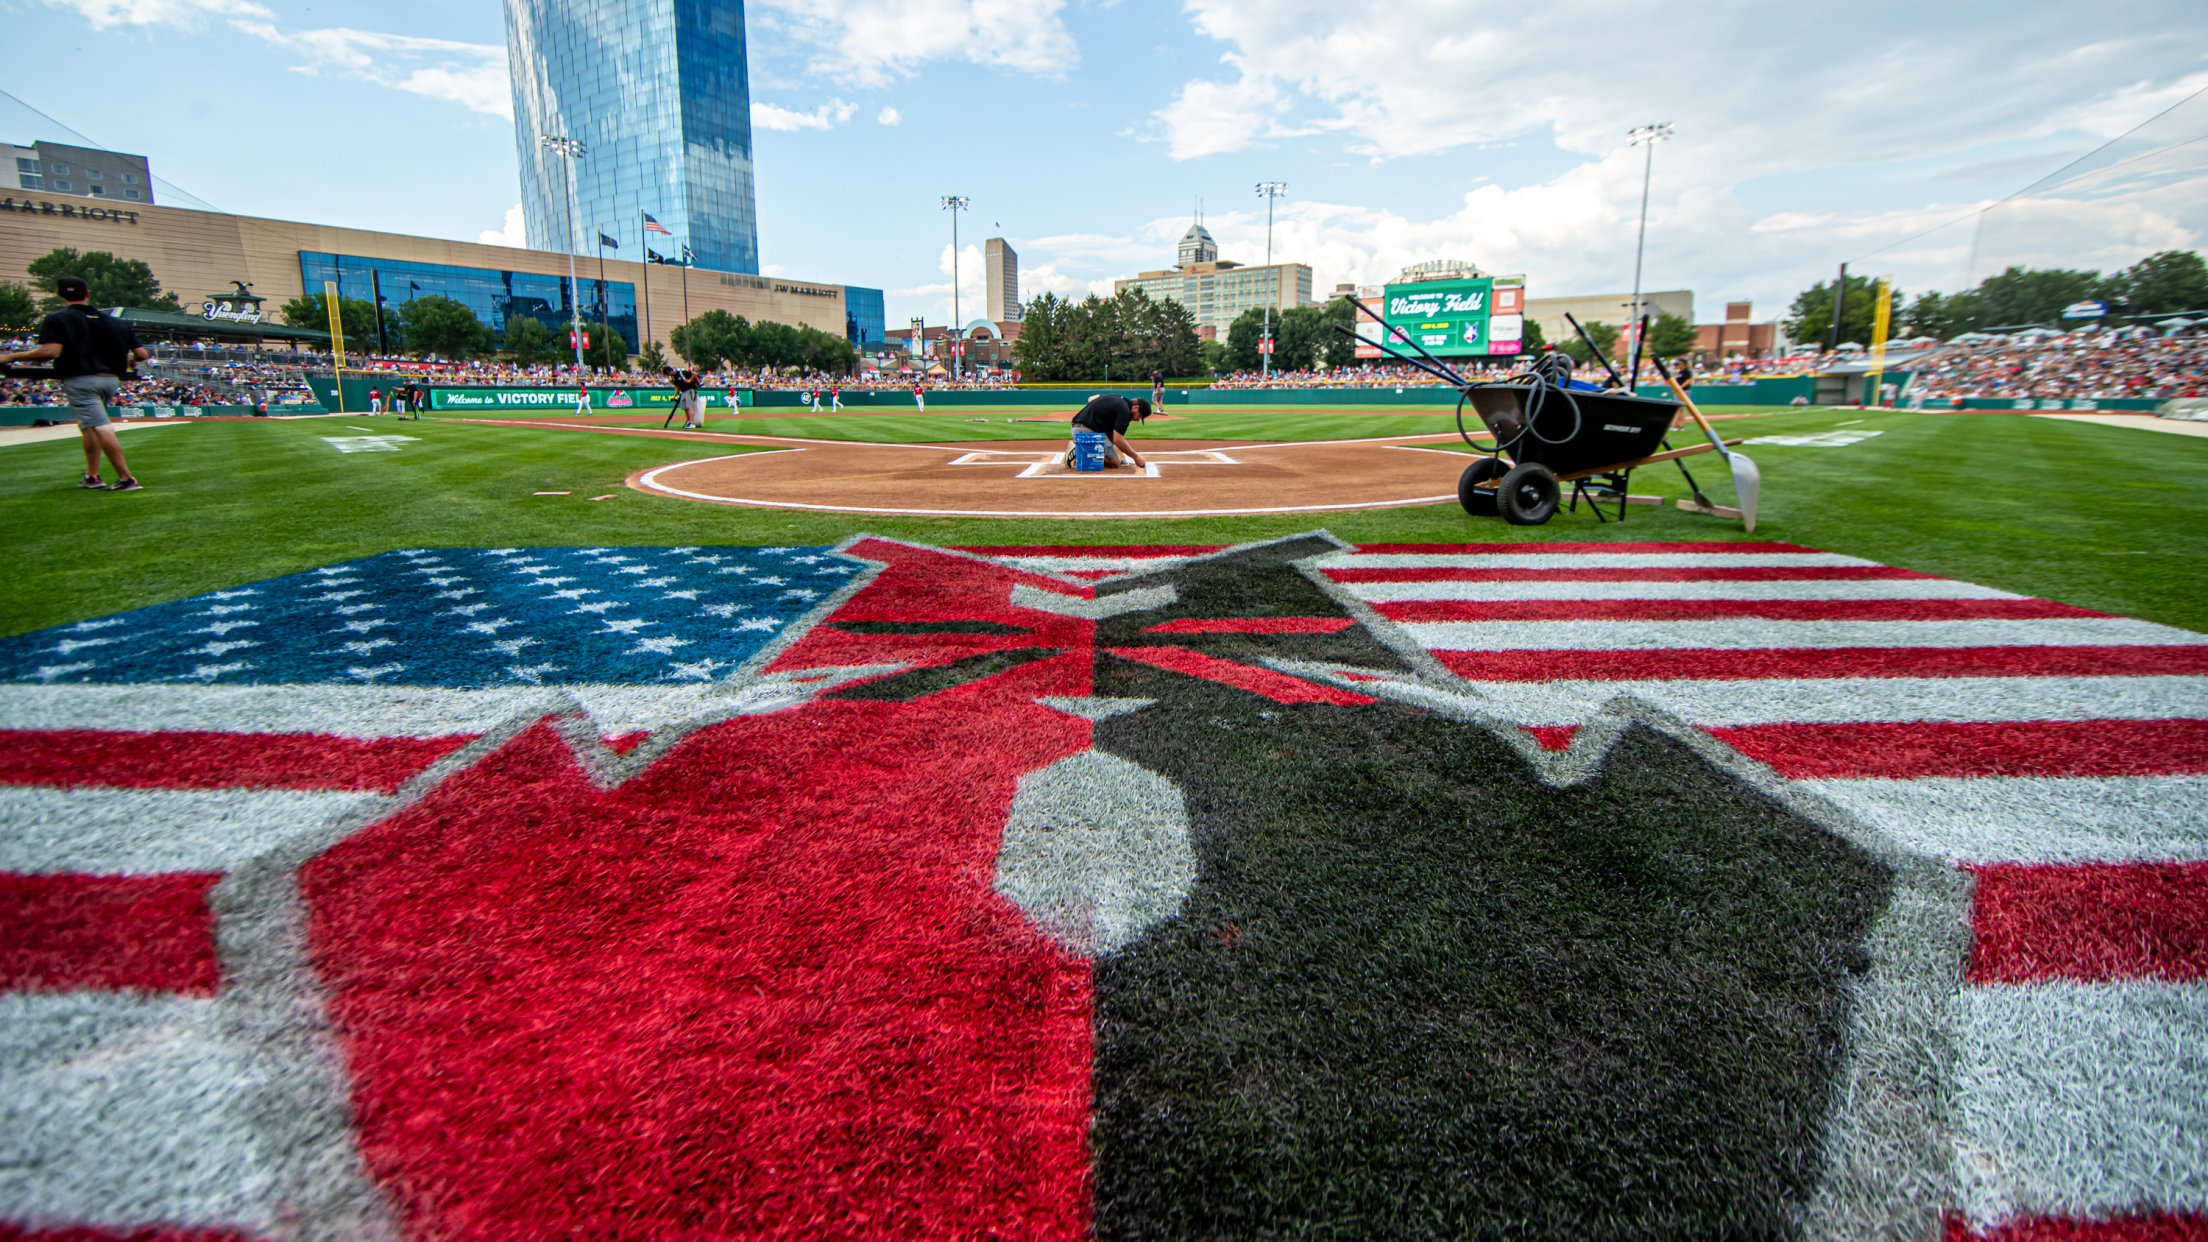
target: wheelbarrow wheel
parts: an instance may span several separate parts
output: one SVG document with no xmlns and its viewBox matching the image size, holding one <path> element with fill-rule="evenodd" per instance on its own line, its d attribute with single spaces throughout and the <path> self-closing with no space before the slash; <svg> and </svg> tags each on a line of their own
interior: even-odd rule
<svg viewBox="0 0 2208 1242">
<path fill-rule="evenodd" d="M 1494 480 L 1506 472 L 1506 467 L 1495 457 L 1483 456 L 1476 459 L 1460 475 L 1458 490 L 1460 504 L 1469 515 L 1489 517 L 1498 515 L 1497 493 L 1492 485 Z M 1480 487 L 1483 483 L 1491 486 Z"/>
<path fill-rule="evenodd" d="M 1516 525 L 1540 525 L 1550 520 L 1557 510 L 1560 497 L 1560 484 L 1554 472 L 1539 463 L 1526 462 L 1516 465 L 1504 474 L 1498 487 L 1496 504 L 1501 515 L 1508 523 Z"/>
</svg>

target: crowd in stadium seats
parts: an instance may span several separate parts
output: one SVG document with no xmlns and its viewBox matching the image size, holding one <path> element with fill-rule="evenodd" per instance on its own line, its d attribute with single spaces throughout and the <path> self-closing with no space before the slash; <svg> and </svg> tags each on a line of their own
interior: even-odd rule
<svg viewBox="0 0 2208 1242">
<path fill-rule="evenodd" d="M 2165 337 L 2136 330 L 2088 334 L 1998 337 L 1953 342 L 1920 365 L 1910 394 L 1934 401 L 1963 398 L 2135 398 L 2160 399 L 2208 395 L 2208 334 L 2189 332 Z"/>
</svg>

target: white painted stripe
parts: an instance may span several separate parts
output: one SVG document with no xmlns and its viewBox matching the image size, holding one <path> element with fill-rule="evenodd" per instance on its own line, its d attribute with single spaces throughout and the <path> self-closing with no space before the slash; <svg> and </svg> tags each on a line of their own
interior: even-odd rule
<svg viewBox="0 0 2208 1242">
<path fill-rule="evenodd" d="M 1756 618 L 1726 618 L 1703 621 L 1523 621 L 1407 623 L 1404 627 L 1420 645 L 1437 650 L 1635 650 L 1889 647 L 1898 648 L 2208 644 L 2208 635 L 2126 618 L 1989 619 L 1956 621 L 1791 621 Z"/>
<path fill-rule="evenodd" d="M 481 734 L 521 715 L 557 712 L 569 699 L 580 701 L 600 731 L 610 737 L 707 715 L 765 711 L 763 693 L 778 706 L 788 706 L 787 688 L 735 690 L 725 683 L 652 685 L 599 684 L 535 688 L 450 689 L 396 686 L 303 685 L 265 686 L 101 685 L 0 685 L 0 728 L 49 730 L 303 732 L 360 738 L 392 736 L 432 737 Z"/>
<path fill-rule="evenodd" d="M 2208 1209 L 2208 986 L 2131 982 L 2114 984 L 2005 985 L 1964 989 L 1957 1009 L 1956 1176 L 1965 1212 L 1982 1223 L 2025 1214 L 2096 1217 L 2139 1208 Z"/>
<path fill-rule="evenodd" d="M 162 1223 L 274 1235 L 281 1199 L 280 1161 L 252 1120 L 274 1065 L 225 1039 L 218 1001 L 120 993 L 0 994 L 0 1218 L 130 1228 Z"/>
<path fill-rule="evenodd" d="M 1442 568 L 1555 570 L 1633 568 L 1639 569 L 1788 567 L 1792 566 L 1882 568 L 1877 562 L 1837 554 L 1819 553 L 1638 553 L 1631 552 L 1431 554 L 1346 552 L 1319 562 L 1328 569 L 1400 570 Z"/>
<path fill-rule="evenodd" d="M 1621 695 L 1639 699 L 1696 724 L 1715 726 L 1793 722 L 2062 720 L 2208 718 L 2208 676 L 2107 676 L 2099 677 L 1863 678 L 1644 681 L 1466 682 L 1466 690 L 1498 714 L 1527 725 L 1578 724 Z"/>
<path fill-rule="evenodd" d="M 372 793 L 274 790 L 212 790 L 60 789 L 0 787 L 0 871 L 25 874 L 82 873 L 146 875 L 187 871 L 228 871 L 294 837 L 322 830 L 387 801 Z"/>
<path fill-rule="evenodd" d="M 1958 863 L 2052 863 L 2208 860 L 2208 776 L 2084 778 L 2003 778 L 1823 779 L 1796 782 L 1798 787 L 1823 796 L 1916 852 Z"/>
<path fill-rule="evenodd" d="M 1987 587 L 1944 579 L 1835 579 L 1772 581 L 1583 581 L 1556 580 L 1353 582 L 1341 586 L 1356 597 L 1371 602 L 1450 600 L 1493 602 L 1526 600 L 1766 600 L 2019 599 L 2027 597 Z"/>
</svg>

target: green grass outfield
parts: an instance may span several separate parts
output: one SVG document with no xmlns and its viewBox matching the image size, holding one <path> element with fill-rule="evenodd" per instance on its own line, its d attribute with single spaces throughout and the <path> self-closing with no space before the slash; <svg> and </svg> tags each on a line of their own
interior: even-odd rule
<svg viewBox="0 0 2208 1242">
<path fill-rule="evenodd" d="M 82 457 L 74 439 L 0 448 L 0 530 L 7 551 L 0 634 L 96 616 L 392 549 L 441 546 L 759 543 L 828 544 L 860 530 L 931 543 L 1231 543 L 1322 527 L 1356 542 L 1747 539 L 1736 524 L 1673 510 L 1636 508 L 1625 524 L 1600 525 L 1583 510 L 1534 529 L 1468 517 L 1454 504 L 1363 512 L 1207 519 L 926 519 L 749 509 L 642 495 L 622 485 L 633 469 L 740 450 L 728 445 L 458 422 L 320 419 L 213 421 L 123 439 L 147 490 L 130 494 L 85 493 L 74 486 Z M 1883 432 L 1847 448 L 1750 446 L 1764 479 L 1761 539 L 1785 540 L 2151 620 L 2208 631 L 2208 439 L 2010 415 L 1955 416 L 1807 409 L 1719 423 L 1729 437 L 1826 431 L 1841 425 Z M 1341 438 L 1446 429 L 1448 417 L 1386 412 L 1218 410 L 1145 429 L 1137 438 Z M 986 426 L 961 413 L 717 420 L 714 429 L 838 439 L 955 440 L 1048 438 L 1047 424 L 1005 424 L 1000 410 Z M 359 435 L 357 428 L 416 437 L 393 452 L 340 454 L 320 437 Z M 1678 470 L 1663 465 L 1636 474 L 1634 491 L 1683 496 Z M 1713 499 L 1730 500 L 1725 470 L 1705 457 L 1689 461 Z"/>
</svg>

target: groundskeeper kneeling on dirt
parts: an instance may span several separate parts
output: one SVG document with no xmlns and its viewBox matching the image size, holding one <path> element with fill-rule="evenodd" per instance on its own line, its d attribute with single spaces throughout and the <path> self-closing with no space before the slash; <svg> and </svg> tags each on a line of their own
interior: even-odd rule
<svg viewBox="0 0 2208 1242">
<path fill-rule="evenodd" d="M 1106 436 L 1105 463 L 1106 467 L 1119 467 L 1123 460 L 1139 468 L 1146 468 L 1146 462 L 1128 444 L 1125 434 L 1134 421 L 1146 419 L 1152 414 L 1151 402 L 1144 398 L 1129 399 L 1116 395 L 1094 395 L 1074 417 L 1071 426 L 1072 432 L 1091 431 Z M 1074 468 L 1075 448 L 1070 443 L 1064 459 L 1067 469 Z"/>
</svg>

